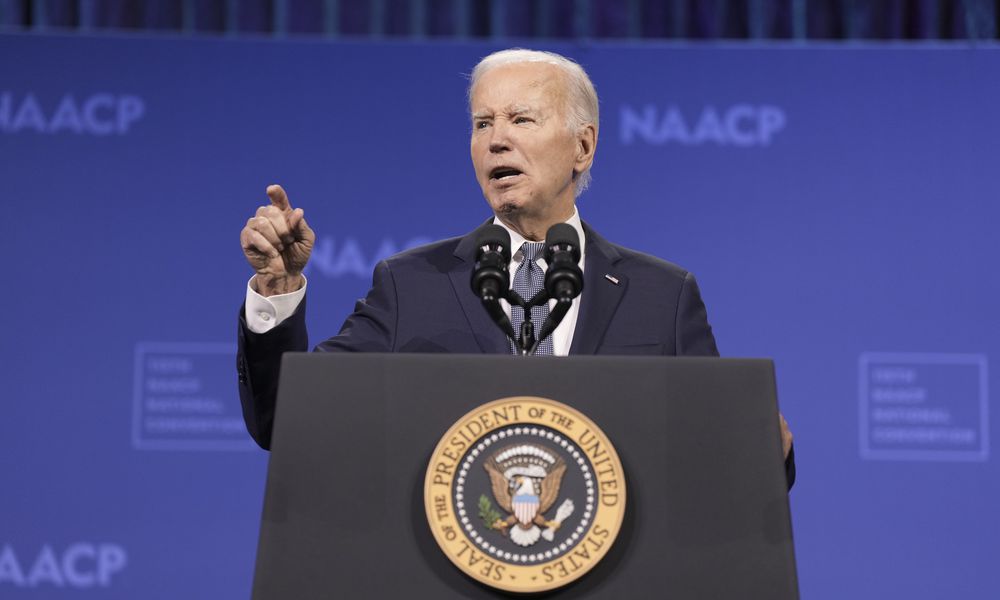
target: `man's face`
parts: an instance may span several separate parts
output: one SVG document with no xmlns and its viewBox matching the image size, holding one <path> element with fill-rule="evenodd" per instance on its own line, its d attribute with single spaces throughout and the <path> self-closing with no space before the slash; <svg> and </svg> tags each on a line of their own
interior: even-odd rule
<svg viewBox="0 0 1000 600">
<path fill-rule="evenodd" d="M 553 223 L 563 221 L 572 215 L 574 200 L 574 173 L 588 165 L 593 154 L 567 126 L 567 93 L 564 75 L 556 66 L 541 63 L 519 63 L 495 68 L 483 74 L 472 91 L 471 102 L 472 121 L 471 154 L 477 179 L 492 210 L 506 222 L 525 222 Z M 581 150 L 586 159 L 581 162 Z"/>
</svg>

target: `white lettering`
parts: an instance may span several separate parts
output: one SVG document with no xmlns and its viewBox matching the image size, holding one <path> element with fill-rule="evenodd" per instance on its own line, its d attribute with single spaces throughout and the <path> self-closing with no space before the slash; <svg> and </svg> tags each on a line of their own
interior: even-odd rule
<svg viewBox="0 0 1000 600">
<path fill-rule="evenodd" d="M 343 246 L 336 262 L 332 267 L 333 272 L 340 274 L 345 273 L 353 273 L 362 274 L 370 272 L 369 266 L 363 258 L 359 244 L 352 238 L 348 238 Z"/>
<path fill-rule="evenodd" d="M 29 94 L 25 98 L 14 117 L 11 127 L 12 132 L 30 128 L 44 134 L 46 127 L 44 117 L 38 104 L 33 95 Z"/>
<path fill-rule="evenodd" d="M 49 133 L 56 133 L 64 129 L 71 131 L 78 134 L 83 132 L 83 126 L 74 101 L 72 96 L 67 95 L 61 101 L 51 121 L 49 128 Z"/>
<path fill-rule="evenodd" d="M 127 555 L 125 551 L 121 546 L 114 544 L 99 544 L 98 549 L 97 572 L 97 578 L 100 585 L 106 587 L 111 584 L 111 576 L 120 571 L 127 565 Z"/>
<path fill-rule="evenodd" d="M 90 97 L 84 104 L 83 109 L 84 119 L 88 126 L 88 130 L 96 135 L 106 135 L 111 134 L 114 130 L 114 122 L 109 118 L 106 120 L 101 120 L 99 113 L 103 109 L 110 110 L 114 105 L 114 98 L 108 94 L 100 94 Z"/>
<path fill-rule="evenodd" d="M 908 403 L 912 404 L 925 402 L 928 397 L 927 389 L 922 387 L 884 387 L 876 386 L 871 389 L 870 396 L 873 402 L 880 403 Z"/>
<path fill-rule="evenodd" d="M 871 376 L 872 380 L 880 383 L 912 383 L 916 381 L 917 373 L 915 369 L 904 367 L 874 367 L 871 372 Z"/>
<path fill-rule="evenodd" d="M 871 441 L 879 443 L 911 443 L 953 445 L 971 445 L 977 443 L 978 435 L 974 429 L 953 427 L 949 428 L 923 427 L 874 427 L 871 432 Z"/>
<path fill-rule="evenodd" d="M 171 378 L 153 377 L 146 380 L 146 389 L 151 392 L 160 393 L 195 393 L 201 391 L 202 387 L 202 383 L 200 379 L 196 377 L 188 377 L 179 376 Z"/>
<path fill-rule="evenodd" d="M 756 129 L 752 127 L 744 128 L 741 127 L 741 122 L 747 122 L 752 123 L 756 118 L 756 112 L 753 107 L 746 105 L 737 105 L 727 111 L 725 119 L 729 137 L 733 144 L 739 146 L 752 146 L 758 141 L 756 135 Z"/>
<path fill-rule="evenodd" d="M 747 104 L 737 104 L 723 110 L 708 105 L 699 112 L 696 120 L 688 121 L 677 106 L 669 106 L 661 110 L 651 105 L 644 105 L 640 110 L 623 104 L 620 109 L 619 137 L 622 144 L 627 145 L 640 141 L 653 145 L 665 145 L 671 143 L 688 146 L 716 145 L 721 146 L 750 147 L 769 146 L 776 134 L 785 127 L 787 120 L 784 112 L 776 106 L 754 106 Z"/>
<path fill-rule="evenodd" d="M 661 143 L 657 140 L 651 139 L 655 134 L 656 109 L 651 105 L 647 105 L 643 107 L 641 115 L 628 106 L 622 106 L 620 112 L 620 119 L 621 123 L 620 132 L 621 140 L 623 144 L 628 145 L 632 143 L 635 134 L 639 134 L 647 141 L 651 143 Z"/>
<path fill-rule="evenodd" d="M 89 544 L 78 543 L 70 546 L 63 555 L 62 562 L 62 566 L 66 581 L 72 586 L 77 587 L 92 587 L 96 581 L 96 575 L 91 571 L 84 571 L 79 568 L 78 561 L 85 558 L 89 561 L 94 561 L 96 567 L 96 555 L 95 548 Z"/>
<path fill-rule="evenodd" d="M 671 140 L 675 140 L 685 145 L 690 143 L 690 137 L 683 117 L 678 109 L 671 107 L 667 112 L 662 123 L 658 138 L 663 140 L 663 142 L 668 142 Z"/>
<path fill-rule="evenodd" d="M 759 128 L 758 132 L 762 145 L 769 145 L 773 134 L 783 129 L 786 123 L 785 114 L 780 108 L 772 106 L 763 106 L 760 110 Z"/>
<path fill-rule="evenodd" d="M 350 237 L 346 237 L 338 249 L 335 238 L 327 236 L 317 239 L 308 264 L 306 274 L 310 275 L 314 269 L 326 277 L 336 278 L 349 275 L 365 278 L 371 276 L 373 269 L 378 262 L 397 253 L 400 247 L 391 238 L 384 238 L 374 253 L 370 257 L 366 257 L 357 239 Z M 429 242 L 428 238 L 417 237 L 409 240 L 403 247 L 410 248 Z"/>
<path fill-rule="evenodd" d="M 5 544 L 0 552 L 0 584 L 9 582 L 19 587 L 24 586 L 24 578 L 22 570 L 11 547 Z"/>
<path fill-rule="evenodd" d="M 147 367 L 149 371 L 159 373 L 189 373 L 194 369 L 194 364 L 191 359 L 180 357 L 163 357 L 159 358 L 150 358 Z"/>
<path fill-rule="evenodd" d="M 30 92 L 19 99 L 11 92 L 0 93 L 0 131 L 7 133 L 32 132 L 44 134 L 57 134 L 66 132 L 103 136 L 115 134 L 124 135 L 140 119 L 145 115 L 145 104 L 141 98 L 133 95 L 116 96 L 108 93 L 96 94 L 83 99 L 81 104 L 72 94 L 66 94 L 61 98 L 48 119 L 42 103 Z"/>
<path fill-rule="evenodd" d="M 375 260 L 370 263 L 369 273 L 373 270 L 377 261 L 396 254 L 400 251 L 394 242 L 394 241 L 388 238 L 384 238 L 374 254 Z"/>
<path fill-rule="evenodd" d="M 119 134 L 125 134 L 132 123 L 140 119 L 145 113 L 145 105 L 141 98 L 134 96 L 123 96 L 118 100 L 117 121 L 117 130 Z"/>
<path fill-rule="evenodd" d="M 712 141 L 720 145 L 724 145 L 727 143 L 726 132 L 718 115 L 713 107 L 706 107 L 700 118 L 692 141 L 698 145 L 707 141 Z"/>
<path fill-rule="evenodd" d="M 27 577 L 27 586 L 34 587 L 40 583 L 47 582 L 59 587 L 65 585 L 61 574 L 58 563 L 52 550 L 48 545 L 44 545 Z"/>
<path fill-rule="evenodd" d="M 111 585 L 113 575 L 124 569 L 127 564 L 127 554 L 122 546 L 115 544 L 94 544 L 81 542 L 72 544 L 60 555 L 48 544 L 43 544 L 26 577 L 12 547 L 5 544 L 0 551 L 0 591 L 6 583 L 23 589 L 44 586 L 66 587 L 82 589 L 91 588 L 96 586 L 107 587 Z"/>
</svg>

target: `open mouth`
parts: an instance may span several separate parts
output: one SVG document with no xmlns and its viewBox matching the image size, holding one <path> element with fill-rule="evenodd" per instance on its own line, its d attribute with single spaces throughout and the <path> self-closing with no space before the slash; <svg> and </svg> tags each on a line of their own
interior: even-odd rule
<svg viewBox="0 0 1000 600">
<path fill-rule="evenodd" d="M 496 181 L 501 181 L 515 177 L 522 174 L 521 170 L 511 167 L 497 167 L 490 172 L 490 179 Z"/>
</svg>

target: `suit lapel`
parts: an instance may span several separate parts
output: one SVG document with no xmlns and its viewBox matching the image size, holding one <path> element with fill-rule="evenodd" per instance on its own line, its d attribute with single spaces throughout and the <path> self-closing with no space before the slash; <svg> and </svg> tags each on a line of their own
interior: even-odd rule
<svg viewBox="0 0 1000 600">
<path fill-rule="evenodd" d="M 590 228 L 587 224 L 582 223 L 586 235 L 584 287 L 581 299 L 580 311 L 573 337 L 570 354 L 590 355 L 595 353 L 624 294 L 628 281 L 626 276 L 616 271 L 614 265 L 621 260 L 621 256 L 613 246 Z M 617 283 L 607 279 L 606 274 L 616 279 Z"/>
<path fill-rule="evenodd" d="M 454 254 L 458 261 L 455 267 L 450 270 L 448 274 L 455 293 L 463 310 L 471 331 L 482 351 L 491 354 L 510 354 L 509 343 L 505 335 L 489 316 L 479 299 L 471 289 L 471 278 L 475 260 L 476 249 L 475 244 L 475 233 L 473 232 L 460 240 Z"/>
</svg>

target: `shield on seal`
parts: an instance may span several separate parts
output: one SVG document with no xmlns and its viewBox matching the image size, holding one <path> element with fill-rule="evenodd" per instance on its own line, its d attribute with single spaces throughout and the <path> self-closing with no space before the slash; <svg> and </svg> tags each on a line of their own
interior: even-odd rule
<svg viewBox="0 0 1000 600">
<path fill-rule="evenodd" d="M 514 510 L 514 514 L 517 519 L 522 525 L 527 526 L 531 525 L 539 509 L 539 497 L 535 495 L 517 495 L 513 497 L 512 506 Z"/>
</svg>

